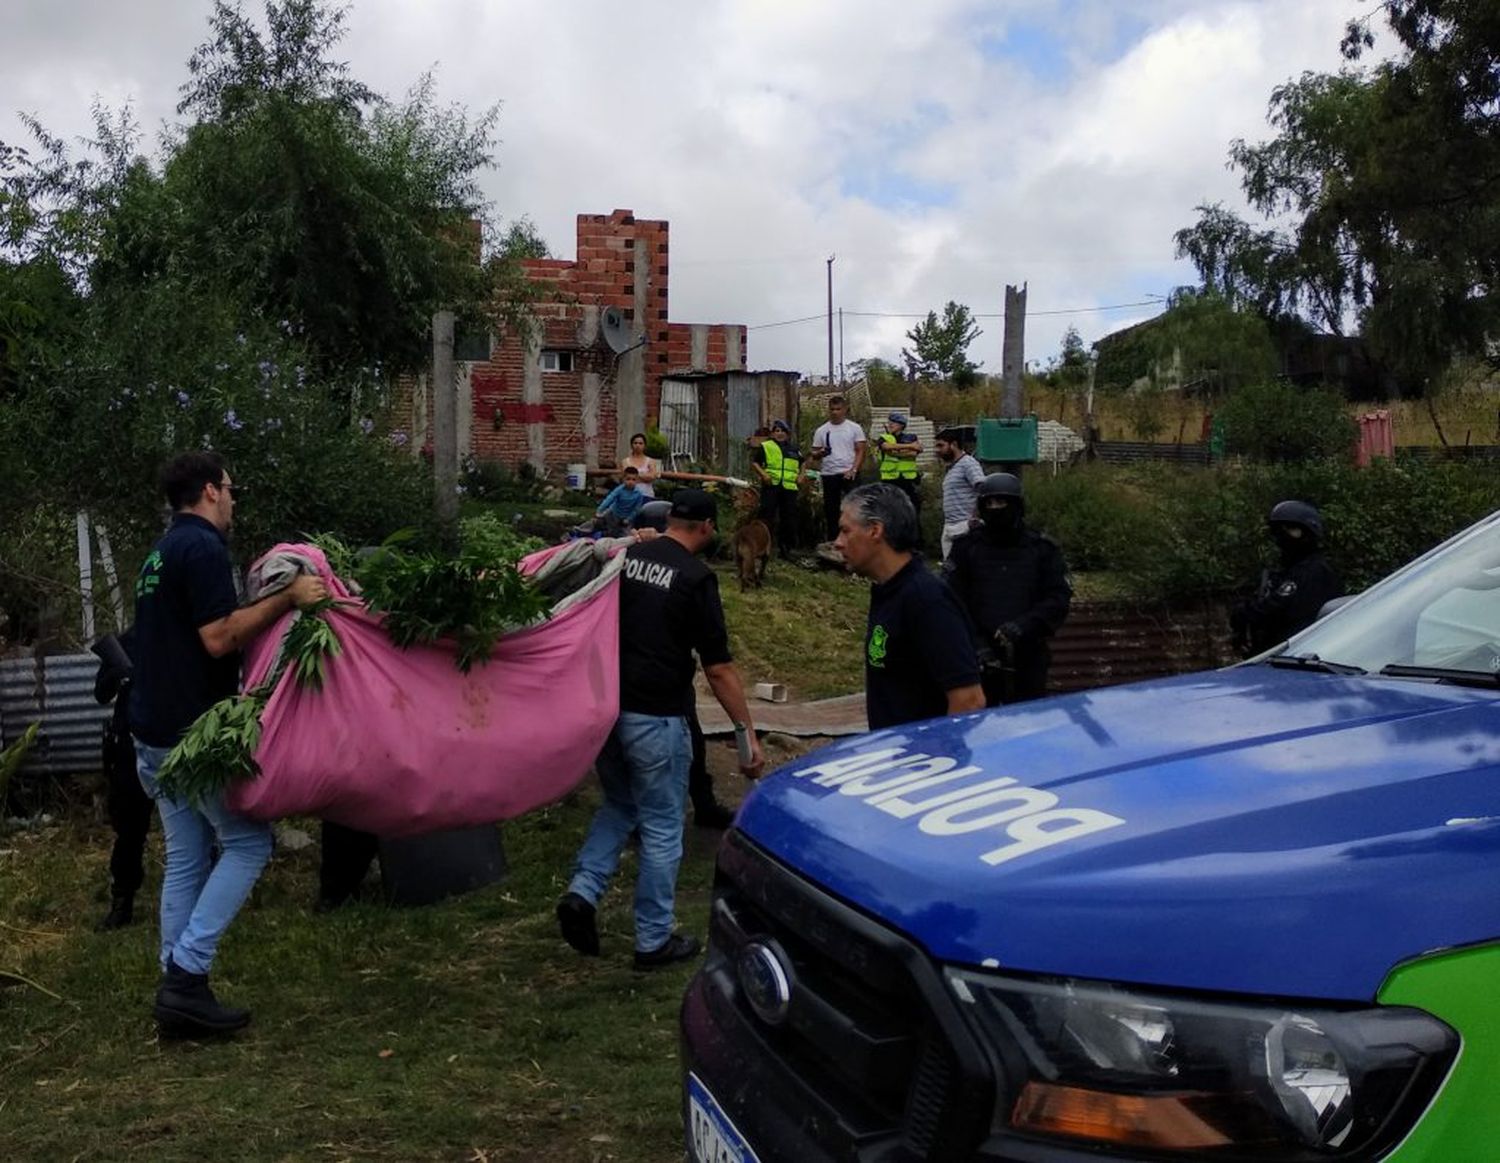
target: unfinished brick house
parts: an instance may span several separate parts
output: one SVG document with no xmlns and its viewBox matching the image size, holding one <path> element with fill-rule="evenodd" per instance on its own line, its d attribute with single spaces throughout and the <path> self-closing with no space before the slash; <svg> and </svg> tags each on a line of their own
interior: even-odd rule
<svg viewBox="0 0 1500 1163">
<path fill-rule="evenodd" d="M 662 378 L 673 374 L 739 371 L 745 368 L 746 328 L 739 324 L 691 324 L 670 322 L 668 222 L 638 219 L 631 210 L 616 210 L 608 215 L 578 215 L 576 259 L 523 259 L 526 274 L 544 290 L 535 312 L 539 325 L 530 343 L 512 333 L 496 334 L 489 360 L 458 362 L 459 449 L 477 459 L 498 461 L 513 467 L 529 462 L 538 472 L 558 475 L 566 464 L 612 467 L 628 450 L 629 435 L 658 423 Z M 397 400 L 392 421 L 425 439 L 430 411 L 425 380 L 418 380 L 410 397 Z M 618 310 L 628 349 L 617 353 L 606 341 L 600 318 L 610 307 Z"/>
</svg>

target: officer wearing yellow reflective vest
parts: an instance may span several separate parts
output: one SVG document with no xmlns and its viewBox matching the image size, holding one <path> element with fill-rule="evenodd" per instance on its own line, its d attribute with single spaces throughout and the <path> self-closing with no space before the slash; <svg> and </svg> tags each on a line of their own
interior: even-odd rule
<svg viewBox="0 0 1500 1163">
<path fill-rule="evenodd" d="M 761 484 L 759 515 L 771 530 L 780 556 L 786 559 L 797 542 L 797 511 L 801 458 L 787 422 L 777 418 L 772 423 L 768 433 L 752 438 L 752 468 Z"/>
<path fill-rule="evenodd" d="M 876 445 L 876 454 L 879 459 L 881 481 L 895 485 L 907 495 L 920 516 L 921 499 L 919 487 L 920 473 L 916 461 L 922 450 L 922 445 L 916 436 L 905 431 L 909 419 L 903 412 L 890 412 L 886 422 L 886 430 L 879 438 Z"/>
</svg>

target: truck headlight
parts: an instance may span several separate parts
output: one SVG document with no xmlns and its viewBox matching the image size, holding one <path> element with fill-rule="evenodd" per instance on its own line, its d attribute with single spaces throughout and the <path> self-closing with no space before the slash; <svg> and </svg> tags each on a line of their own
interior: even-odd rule
<svg viewBox="0 0 1500 1163">
<path fill-rule="evenodd" d="M 1457 1053 L 1459 1038 L 1449 1026 L 1419 1010 L 1394 1007 L 1350 1009 L 1228 1001 L 1148 992 L 1073 979 L 1033 979 L 950 969 L 947 978 L 963 1009 L 998 1059 L 1000 1081 L 992 1132 L 1076 1140 L 1140 1157 L 1193 1153 L 1221 1159 L 1327 1160 L 1372 1158 L 1405 1134 L 1425 1109 Z"/>
</svg>

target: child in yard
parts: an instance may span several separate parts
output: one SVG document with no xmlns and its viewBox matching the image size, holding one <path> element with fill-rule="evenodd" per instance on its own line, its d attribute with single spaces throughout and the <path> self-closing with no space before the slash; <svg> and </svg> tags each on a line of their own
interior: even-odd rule
<svg viewBox="0 0 1500 1163">
<path fill-rule="evenodd" d="M 639 474 L 636 468 L 627 465 L 623 471 L 621 483 L 613 488 L 596 510 L 593 526 L 594 530 L 608 536 L 618 536 L 628 529 L 641 508 L 650 498 L 639 486 Z"/>
</svg>

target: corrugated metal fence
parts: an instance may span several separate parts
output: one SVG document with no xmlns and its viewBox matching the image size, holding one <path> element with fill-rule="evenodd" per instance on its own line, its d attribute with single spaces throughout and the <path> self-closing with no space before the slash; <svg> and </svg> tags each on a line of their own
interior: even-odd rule
<svg viewBox="0 0 1500 1163">
<path fill-rule="evenodd" d="M 1071 692 L 1226 665 L 1237 660 L 1229 645 L 1227 611 L 1211 605 L 1182 610 L 1144 608 L 1121 603 L 1075 603 L 1060 633 L 1053 639 L 1049 689 L 1055 692 Z"/>
<path fill-rule="evenodd" d="M 1109 464 L 1128 464 L 1149 461 L 1157 461 L 1197 465 L 1208 465 L 1211 461 L 1209 445 L 1201 443 L 1159 444 L 1147 442 L 1099 441 L 1093 445 L 1094 456 L 1101 462 Z"/>
<path fill-rule="evenodd" d="M 88 653 L 35 658 L 28 657 L 0 660 L 0 738 L 9 746 L 33 721 L 43 723 L 23 771 L 57 774 L 97 772 L 101 771 L 101 736 L 110 708 L 98 704 L 92 695 L 99 659 Z"/>
</svg>

